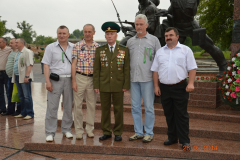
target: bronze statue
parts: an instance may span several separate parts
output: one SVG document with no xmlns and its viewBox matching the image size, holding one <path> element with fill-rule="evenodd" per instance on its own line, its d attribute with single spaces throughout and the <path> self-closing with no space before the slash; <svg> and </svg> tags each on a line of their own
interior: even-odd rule
<svg viewBox="0 0 240 160">
<path fill-rule="evenodd" d="M 226 69 L 227 63 L 225 58 L 221 50 L 216 46 L 214 44 L 212 40 L 206 33 L 206 29 L 201 27 L 197 21 L 194 18 L 197 12 L 197 10 L 200 0 L 170 0 L 171 4 L 168 10 L 160 9 L 157 8 L 161 0 L 139 0 L 139 10 L 136 15 L 141 14 L 145 14 L 149 21 L 149 26 L 147 30 L 150 34 L 155 35 L 159 39 L 162 46 L 166 45 L 165 44 L 164 33 L 167 27 L 173 27 L 177 28 L 180 34 L 179 42 L 183 44 L 188 35 L 192 40 L 193 45 L 197 45 L 209 53 L 216 62 L 219 68 L 219 72 L 218 76 L 222 75 Z M 124 23 L 131 24 L 133 27 L 126 27 L 122 26 L 122 30 L 125 34 L 125 38 L 119 43 L 123 45 L 126 45 L 128 39 L 129 39 L 137 34 L 134 28 L 134 23 L 129 22 L 125 21 Z M 159 18 L 161 17 L 168 17 L 164 20 L 160 26 Z"/>
<path fill-rule="evenodd" d="M 136 15 L 141 14 L 143 14 L 147 16 L 149 26 L 148 26 L 147 30 L 150 34 L 154 35 L 160 39 L 161 37 L 161 33 L 160 22 L 159 17 L 156 17 L 156 14 L 159 12 L 157 6 L 158 5 L 160 4 L 160 0 L 138 0 L 139 4 L 138 8 L 139 10 L 136 14 Z M 136 31 L 134 27 L 134 23 L 128 22 L 126 21 L 122 23 L 127 23 L 133 26 L 131 27 L 123 27 L 121 28 L 123 32 L 124 34 L 125 32 L 125 38 L 119 42 L 121 43 L 119 44 L 126 45 L 127 41 L 127 40 L 136 35 Z"/>
</svg>

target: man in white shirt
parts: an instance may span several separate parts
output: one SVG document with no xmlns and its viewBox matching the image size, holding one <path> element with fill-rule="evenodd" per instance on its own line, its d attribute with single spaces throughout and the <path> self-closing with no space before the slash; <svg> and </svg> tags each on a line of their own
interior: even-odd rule
<svg viewBox="0 0 240 160">
<path fill-rule="evenodd" d="M 72 59 L 71 59 L 73 47 L 72 43 L 68 42 L 69 32 L 68 28 L 65 26 L 60 26 L 57 30 L 57 35 L 58 39 L 56 42 L 49 44 L 46 48 L 43 59 L 42 58 L 42 63 L 44 63 L 44 73 L 46 81 L 46 89 L 48 90 L 47 101 L 47 110 L 46 114 L 45 123 L 46 141 L 53 142 L 53 138 L 57 129 L 57 120 L 58 122 L 57 113 L 59 105 L 60 96 L 63 95 L 63 110 L 64 108 L 61 127 L 62 132 L 68 139 L 73 137 L 71 133 L 71 127 L 73 122 L 72 115 L 73 93 L 72 87 L 71 72 L 71 63 Z M 54 80 L 49 78 L 50 72 L 59 75 L 59 80 Z"/>
<path fill-rule="evenodd" d="M 190 48 L 178 42 L 179 36 L 178 30 L 173 27 L 169 27 L 165 32 L 165 37 L 166 45 L 157 51 L 151 70 L 154 72 L 153 75 L 155 93 L 157 96 L 161 96 L 161 100 L 168 127 L 168 140 L 164 142 L 164 145 L 169 145 L 173 144 L 178 143 L 178 139 L 181 144 L 184 151 L 190 151 L 190 140 L 188 135 L 189 133 L 189 118 L 187 110 L 188 100 L 190 91 L 191 93 L 194 89 L 194 81 L 196 74 L 197 65 L 192 52 Z M 189 79 L 187 83 L 186 79 L 188 75 L 189 70 Z M 158 80 L 160 81 L 160 87 L 159 89 Z"/>
</svg>

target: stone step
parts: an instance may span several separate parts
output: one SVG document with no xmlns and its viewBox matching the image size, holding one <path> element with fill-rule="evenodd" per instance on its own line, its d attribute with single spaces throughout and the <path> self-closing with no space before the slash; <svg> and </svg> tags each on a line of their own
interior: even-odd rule
<svg viewBox="0 0 240 160">
<path fill-rule="evenodd" d="M 240 143 L 236 141 L 204 138 L 190 137 L 191 141 L 191 152 L 182 151 L 181 144 L 175 144 L 168 146 L 164 146 L 163 143 L 168 137 L 164 134 L 155 134 L 151 143 L 144 143 L 140 140 L 133 141 L 129 141 L 128 138 L 133 135 L 133 132 L 127 132 L 125 131 L 122 135 L 123 140 L 120 142 L 114 142 L 114 136 L 110 139 L 103 141 L 99 141 L 99 137 L 103 134 L 101 130 L 94 130 L 95 138 L 87 138 L 85 133 L 83 135 L 83 139 L 77 141 L 73 130 L 74 137 L 72 139 L 68 139 L 63 136 L 59 127 L 54 139 L 54 142 L 45 142 L 45 136 L 40 136 L 43 135 L 39 133 L 39 137 L 35 138 L 33 137 L 31 141 L 24 144 L 24 150 L 27 151 L 55 152 L 74 153 L 82 153 L 91 155 L 91 154 L 100 156 L 96 159 L 101 159 L 103 155 L 110 156 L 118 155 L 118 159 L 124 159 L 125 156 L 136 156 L 135 159 L 141 159 L 143 158 L 148 159 L 148 157 L 155 159 L 165 158 L 178 159 L 215 159 L 221 160 L 240 159 L 240 152 L 239 154 Z"/>
<path fill-rule="evenodd" d="M 207 120 L 190 118 L 189 123 L 189 136 L 195 137 L 210 138 L 218 139 L 231 140 L 240 141 L 240 130 L 239 123 L 228 122 L 218 121 Z M 156 134 L 166 134 L 167 132 L 167 126 L 165 118 L 165 116 L 156 115 L 155 117 L 154 132 Z M 129 112 L 124 112 L 124 131 L 127 131 L 134 132 L 134 124 L 132 116 L 133 115 Z M 97 129 L 101 129 L 101 110 L 96 110 L 95 117 L 95 128 Z M 61 123 L 62 112 L 60 112 L 61 114 L 58 114 L 58 126 L 61 126 Z M 114 115 L 112 110 L 111 112 L 111 117 L 112 127 L 114 124 Z M 84 121 L 85 123 L 86 115 L 86 109 L 83 109 Z M 144 121 L 144 114 L 143 116 L 143 123 Z M 72 128 L 75 125 L 73 124 Z"/>
<path fill-rule="evenodd" d="M 188 107 L 188 111 L 189 115 L 190 118 L 206 120 L 218 121 L 233 122 L 237 123 L 240 122 L 240 111 L 235 111 L 218 108 L 216 109 L 200 108 L 192 107 Z M 164 112 L 161 104 L 154 104 L 155 111 L 155 115 L 163 116 L 164 114 Z M 124 105 L 124 112 L 131 112 L 131 105 Z M 96 106 L 96 110 L 101 110 L 101 106 L 100 103 L 97 103 Z M 86 103 L 83 103 L 83 109 L 86 109 Z M 145 110 L 143 105 L 142 107 L 142 111 L 144 115 Z M 110 109 L 113 111 L 113 108 Z"/>
</svg>

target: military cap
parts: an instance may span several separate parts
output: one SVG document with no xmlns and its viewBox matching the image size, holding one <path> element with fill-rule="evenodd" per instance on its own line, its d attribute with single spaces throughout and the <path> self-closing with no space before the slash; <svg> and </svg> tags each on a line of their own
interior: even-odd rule
<svg viewBox="0 0 240 160">
<path fill-rule="evenodd" d="M 101 27 L 104 32 L 117 32 L 117 34 L 120 30 L 120 26 L 114 22 L 106 22 L 101 26 L 103 27 Z"/>
</svg>

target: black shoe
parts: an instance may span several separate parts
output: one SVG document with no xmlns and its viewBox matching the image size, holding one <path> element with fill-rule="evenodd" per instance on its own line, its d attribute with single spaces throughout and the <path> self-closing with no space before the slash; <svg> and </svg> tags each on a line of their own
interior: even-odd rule
<svg viewBox="0 0 240 160">
<path fill-rule="evenodd" d="M 99 140 L 105 140 L 112 137 L 111 135 L 104 135 L 100 137 L 99 136 Z"/>
<path fill-rule="evenodd" d="M 182 146 L 183 151 L 190 151 L 191 149 L 191 147 L 189 143 L 183 143 Z"/>
<path fill-rule="evenodd" d="M 21 113 L 13 113 L 12 116 L 16 116 L 20 114 Z"/>
<path fill-rule="evenodd" d="M 115 139 L 113 140 L 118 141 L 122 141 L 122 137 L 119 135 L 115 135 Z"/>
<path fill-rule="evenodd" d="M 10 113 L 6 112 L 2 112 L 1 115 L 3 116 L 12 115 Z"/>
<path fill-rule="evenodd" d="M 1 116 L 2 115 L 4 115 L 8 112 L 4 111 L 0 111 Z"/>
<path fill-rule="evenodd" d="M 172 141 L 168 139 L 168 140 L 164 142 L 164 145 L 171 145 L 179 142 L 177 141 L 179 140 Z"/>
</svg>

